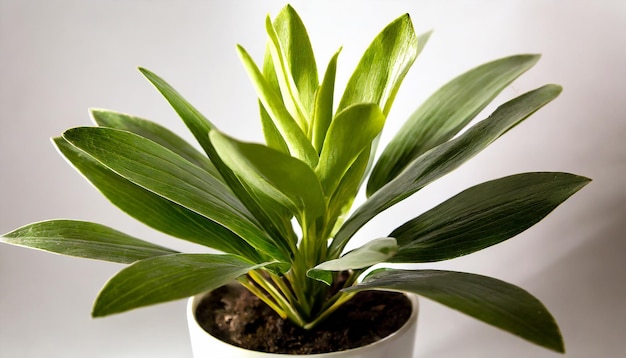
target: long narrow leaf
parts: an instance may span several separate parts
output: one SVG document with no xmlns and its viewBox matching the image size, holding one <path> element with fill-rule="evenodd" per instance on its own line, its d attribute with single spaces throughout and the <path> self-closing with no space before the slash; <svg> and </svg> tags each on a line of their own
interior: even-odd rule
<svg viewBox="0 0 626 358">
<path fill-rule="evenodd" d="M 131 216 L 149 226 L 166 234 L 228 253 L 235 253 L 252 260 L 261 260 L 259 253 L 244 240 L 222 225 L 218 224 L 195 212 L 162 197 L 124 178 L 102 164 L 92 157 L 73 146 L 63 139 L 64 138 L 54 138 L 54 143 L 63 156 L 112 203 Z"/>
<path fill-rule="evenodd" d="M 541 172 L 518 174 L 483 183 L 466 190 L 396 229 L 389 236 L 396 238 L 400 247 L 398 254 L 388 260 L 392 262 L 429 262 L 449 259 L 474 252 L 508 239 L 532 226 L 543 218 L 564 201 L 588 183 L 590 179 L 566 173 Z"/>
<path fill-rule="evenodd" d="M 380 106 L 384 114 L 388 114 L 399 87 L 406 74 L 418 55 L 419 46 L 409 14 L 405 14 L 392 22 L 379 33 L 366 50 L 349 81 L 339 104 L 337 111 L 341 111 L 351 105 L 361 103 L 375 103 Z"/>
<path fill-rule="evenodd" d="M 264 108 L 273 120 L 276 127 L 280 132 L 290 150 L 291 155 L 303 161 L 313 167 L 316 165 L 319 159 L 315 150 L 306 135 L 293 118 L 283 103 L 279 93 L 269 84 L 250 56 L 242 46 L 237 47 L 242 62 L 250 77 Z"/>
<path fill-rule="evenodd" d="M 330 60 L 322 82 L 316 94 L 315 101 L 315 106 L 313 112 L 310 139 L 318 153 L 321 151 L 327 132 L 332 120 L 333 114 L 333 104 L 338 56 L 341 50 L 340 48 Z"/>
<path fill-rule="evenodd" d="M 431 182 L 459 167 L 463 163 L 470 159 L 502 135 L 559 95 L 562 89 L 559 85 L 547 85 L 526 93 L 502 105 L 491 115 L 486 119 L 478 123 L 457 138 L 436 147 L 414 160 L 403 172 L 373 195 L 354 212 L 337 234 L 331 245 L 332 251 L 341 251 L 347 241 L 363 225 L 379 213 L 413 194 Z"/>
<path fill-rule="evenodd" d="M 311 43 L 305 27 L 300 17 L 291 5 L 286 5 L 276 17 L 273 23 L 273 27 L 281 46 L 286 64 L 290 74 L 299 94 L 299 99 L 304 107 L 305 113 L 312 113 L 313 109 L 315 94 L 319 84 L 316 62 Z"/>
<path fill-rule="evenodd" d="M 532 67 L 539 59 L 539 55 L 517 55 L 490 62 L 475 68 L 459 76 L 446 84 L 425 101 L 408 119 L 382 153 L 375 167 L 369 180 L 367 190 L 369 196 L 396 176 L 414 159 L 428 150 L 450 139 L 464 127 L 483 109 L 507 86 L 515 79 Z"/>
<path fill-rule="evenodd" d="M 287 257 L 285 247 L 279 240 L 275 240 L 262 230 L 249 212 L 222 182 L 216 180 L 206 172 L 165 148 L 149 140 L 128 132 L 101 127 L 91 128 L 73 128 L 65 132 L 63 137 L 74 146 L 85 152 L 119 175 L 140 186 L 208 218 L 226 227 L 247 241 L 251 245 L 277 259 L 285 261 Z"/>
<path fill-rule="evenodd" d="M 564 345 L 560 331 L 553 317 L 541 302 L 525 290 L 511 284 L 492 278 L 473 274 L 457 272 L 432 270 L 380 270 L 367 277 L 362 284 L 351 287 L 346 291 L 359 291 L 371 289 L 396 290 L 416 293 L 464 313 L 484 322 L 504 330 L 536 344 L 558 352 L 564 352 Z"/>
<path fill-rule="evenodd" d="M 101 291 L 94 305 L 92 316 L 99 317 L 114 314 L 145 306 L 184 298 L 217 288 L 263 265 L 255 265 L 234 255 L 190 254 L 177 254 L 157 257 L 136 262 L 122 270 L 107 282 Z"/>
<path fill-rule="evenodd" d="M 99 224 L 87 222 L 70 220 L 50 220 L 26 225 L 0 237 L 0 242 L 47 251 L 64 255 L 122 263 L 131 263 L 136 261 L 159 256 L 173 254 L 177 252 L 130 236 L 121 232 Z"/>
<path fill-rule="evenodd" d="M 148 120 L 117 112 L 103 109 L 91 109 L 90 114 L 98 126 L 126 130 L 156 142 L 178 154 L 189 161 L 208 171 L 212 175 L 217 178 L 220 178 L 220 174 L 207 156 L 201 153 L 183 139 L 168 129 L 158 124 Z"/>
<path fill-rule="evenodd" d="M 264 229 L 277 239 L 281 237 L 280 229 L 273 226 L 276 221 L 276 218 L 267 213 L 241 184 L 227 166 L 223 164 L 209 141 L 208 134 L 215 127 L 204 116 L 187 101 L 169 84 L 155 74 L 145 69 L 140 69 L 141 71 L 168 101 L 194 135 L 228 186 L 237 197 L 253 215 Z"/>
</svg>

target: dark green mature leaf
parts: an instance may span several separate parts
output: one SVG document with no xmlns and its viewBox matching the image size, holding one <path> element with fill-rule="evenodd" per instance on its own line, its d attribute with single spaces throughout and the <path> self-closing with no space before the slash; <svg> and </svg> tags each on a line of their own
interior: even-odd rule
<svg viewBox="0 0 626 358">
<path fill-rule="evenodd" d="M 234 192 L 237 197 L 254 216 L 263 228 L 273 236 L 277 238 L 281 238 L 281 229 L 274 226 L 277 219 L 260 207 L 255 198 L 242 185 L 226 165 L 224 164 L 216 153 L 209 140 L 208 133 L 215 128 L 204 116 L 187 101 L 171 86 L 161 78 L 146 69 L 139 69 L 143 73 L 168 101 L 194 135 L 215 166 L 230 189 Z"/>
<path fill-rule="evenodd" d="M 373 171 L 368 183 L 367 191 L 370 195 L 399 174 L 411 161 L 428 150 L 447 141 L 460 131 L 506 87 L 515 79 L 532 67 L 539 59 L 539 55 L 517 55 L 486 63 L 467 72 L 450 81 L 431 96 L 412 114 L 385 149 L 381 155 Z"/>
<path fill-rule="evenodd" d="M 375 103 L 380 106 L 384 114 L 388 114 L 399 87 L 406 74 L 418 55 L 419 46 L 409 14 L 405 14 L 389 24 L 379 33 L 366 50 L 355 70 L 348 82 L 337 110 L 339 112 L 353 104 L 364 103 Z"/>
<path fill-rule="evenodd" d="M 164 233 L 225 252 L 238 254 L 256 262 L 263 261 L 258 251 L 251 246 L 244 240 L 222 225 L 218 224 L 195 212 L 162 197 L 122 177 L 96 160 L 59 137 L 54 139 L 55 144 L 63 156 L 112 203 L 131 216 L 149 226 Z"/>
<path fill-rule="evenodd" d="M 0 242 L 37 249 L 64 255 L 122 263 L 131 263 L 136 261 L 158 256 L 174 254 L 176 251 L 143 241 L 108 227 L 94 223 L 70 220 L 50 220 L 27 225 L 4 235 L 0 237 Z"/>
<path fill-rule="evenodd" d="M 429 262 L 449 259 L 474 252 L 508 239 L 532 226 L 543 218 L 569 197 L 589 183 L 589 179 L 571 174 L 561 173 L 540 172 L 518 174 L 483 183 L 466 190 L 396 229 L 389 236 L 397 238 L 400 248 L 398 254 L 388 261 L 393 262 Z"/>
<path fill-rule="evenodd" d="M 559 85 L 547 85 L 526 93 L 502 105 L 489 117 L 473 126 L 457 138 L 440 145 L 425 153 L 413 161 L 401 174 L 375 193 L 362 205 L 356 210 L 339 231 L 331 245 L 332 252 L 341 251 L 352 235 L 367 222 L 381 212 L 411 195 L 433 181 L 457 168 L 466 161 L 470 159 L 502 135 L 559 95 L 562 89 Z"/>
<path fill-rule="evenodd" d="M 204 216 L 229 229 L 244 239 L 252 246 L 274 258 L 285 261 L 288 256 L 285 243 L 271 237 L 261 229 L 255 219 L 222 182 L 218 181 L 203 170 L 156 143 L 129 132 L 100 127 L 94 128 L 72 128 L 64 133 L 64 139 L 79 149 L 85 152 L 122 177 L 154 193 Z"/>
<path fill-rule="evenodd" d="M 247 184 L 265 193 L 266 197 L 272 199 L 288 209 L 303 223 L 308 219 L 309 224 L 313 224 L 318 220 L 323 218 L 325 210 L 325 205 L 321 186 L 314 171 L 302 161 L 263 145 L 259 144 L 241 142 L 223 135 L 214 130 L 210 135 L 211 140 L 221 158 L 233 171 L 239 177 Z"/>
<path fill-rule="evenodd" d="M 560 331 L 553 317 L 541 302 L 525 290 L 513 285 L 493 278 L 467 273 L 433 270 L 399 270 L 392 269 L 378 271 L 365 278 L 364 282 L 356 286 L 346 289 L 346 291 L 359 291 L 373 289 L 396 290 L 416 293 L 452 308 L 539 345 L 558 352 L 564 352 L 564 345 Z"/>
<path fill-rule="evenodd" d="M 243 47 L 239 46 L 237 48 L 243 64 L 249 75 L 264 108 L 272 119 L 276 128 L 278 129 L 289 149 L 291 155 L 303 161 L 313 167 L 316 165 L 319 159 L 317 153 L 310 142 L 305 133 L 291 115 L 285 106 L 280 95 L 272 85 L 267 81 L 250 56 Z"/>
<path fill-rule="evenodd" d="M 136 262 L 122 270 L 109 280 L 100 293 L 95 303 L 92 314 L 95 318 L 122 312 L 141 307 L 188 297 L 217 288 L 245 274 L 251 270 L 263 266 L 248 262 L 234 255 L 188 254 L 177 254 L 157 257 Z"/>
<path fill-rule="evenodd" d="M 182 157 L 204 169 L 216 178 L 220 178 L 220 174 L 207 156 L 201 153 L 183 139 L 168 129 L 158 124 L 148 120 L 117 112 L 103 109 L 91 109 L 90 114 L 98 126 L 106 127 L 130 131 L 141 136 L 154 141 L 171 150 Z"/>
<path fill-rule="evenodd" d="M 383 128 L 385 121 L 385 116 L 376 104 L 367 103 L 350 106 L 338 114 L 328 130 L 320 156 L 320 160 L 316 170 L 319 176 L 326 195 L 331 196 L 344 175 L 363 151 L 369 152 L 370 145 Z"/>
</svg>

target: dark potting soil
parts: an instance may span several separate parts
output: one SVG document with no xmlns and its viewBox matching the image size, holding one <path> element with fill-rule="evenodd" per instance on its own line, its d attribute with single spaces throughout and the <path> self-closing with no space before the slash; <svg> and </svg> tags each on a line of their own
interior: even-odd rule
<svg viewBox="0 0 626 358">
<path fill-rule="evenodd" d="M 398 330 L 409 318 L 412 310 L 411 303 L 403 294 L 394 292 L 374 291 L 359 292 L 316 328 L 309 330 L 305 330 L 287 320 L 283 320 L 266 304 L 241 286 L 224 286 L 215 290 L 201 301 L 196 310 L 196 318 L 205 331 L 231 344 L 251 350 L 274 353 L 293 354 L 311 354 L 331 352 L 354 348 L 369 344 L 381 339 Z"/>
</svg>

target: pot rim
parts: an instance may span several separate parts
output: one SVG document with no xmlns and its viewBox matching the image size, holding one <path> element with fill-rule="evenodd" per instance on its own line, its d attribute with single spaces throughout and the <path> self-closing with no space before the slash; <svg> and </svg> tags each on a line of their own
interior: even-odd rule
<svg viewBox="0 0 626 358">
<path fill-rule="evenodd" d="M 310 358 L 321 357 L 330 358 L 335 357 L 339 357 L 343 354 L 352 353 L 358 353 L 370 349 L 370 347 L 383 344 L 402 336 L 408 330 L 417 324 L 417 319 L 419 311 L 419 303 L 417 294 L 399 291 L 407 297 L 411 303 L 412 310 L 411 314 L 405 323 L 396 331 L 381 339 L 366 345 L 341 351 L 302 355 L 297 354 L 273 353 L 252 350 L 240 347 L 224 341 L 205 331 L 197 322 L 195 312 L 198 305 L 203 298 L 212 291 L 208 291 L 191 297 L 188 300 L 186 309 L 188 322 L 193 322 L 195 329 L 201 330 L 212 340 L 228 346 L 234 350 L 249 352 L 253 352 L 261 356 L 274 357 L 278 355 L 288 357 L 306 357 Z"/>
</svg>

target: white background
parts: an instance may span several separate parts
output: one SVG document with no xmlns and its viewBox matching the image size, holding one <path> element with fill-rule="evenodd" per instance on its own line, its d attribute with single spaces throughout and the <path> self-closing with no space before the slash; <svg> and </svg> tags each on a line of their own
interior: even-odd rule
<svg viewBox="0 0 626 358">
<path fill-rule="evenodd" d="M 434 29 L 430 42 L 407 77 L 388 120 L 383 144 L 425 97 L 454 76 L 484 62 L 516 53 L 543 53 L 538 65 L 502 93 L 495 104 L 549 82 L 562 84 L 565 89 L 560 97 L 457 171 L 387 213 L 360 234 L 361 239 L 383 235 L 402 222 L 467 187 L 486 180 L 523 171 L 567 171 L 591 177 L 594 181 L 534 228 L 509 241 L 462 259 L 428 265 L 494 276 L 524 287 L 543 301 L 560 323 L 570 357 L 617 357 L 626 355 L 626 264 L 626 192 L 623 185 L 626 172 L 626 1 L 388 1 L 292 1 L 307 25 L 322 70 L 337 47 L 344 45 L 339 64 L 339 80 L 343 84 L 368 43 L 389 21 L 409 11 L 418 33 Z M 55 218 L 72 218 L 99 222 L 143 238 L 183 250 L 198 250 L 145 228 L 118 211 L 61 159 L 48 140 L 70 127 L 89 125 L 87 107 L 109 108 L 149 118 L 191 139 L 175 114 L 134 68 L 141 65 L 164 77 L 225 132 L 247 140 L 261 140 L 255 95 L 237 58 L 234 44 L 241 43 L 259 61 L 263 55 L 265 14 L 276 14 L 285 3 L 277 1 L 34 1 L 0 0 L 0 233 L 31 222 Z M 99 289 L 122 265 L 64 257 L 5 245 L 0 247 L 0 357 L 190 357 L 183 300 L 92 321 L 90 307 Z M 418 331 L 418 357 L 554 357 L 558 356 L 423 298 Z"/>
</svg>

